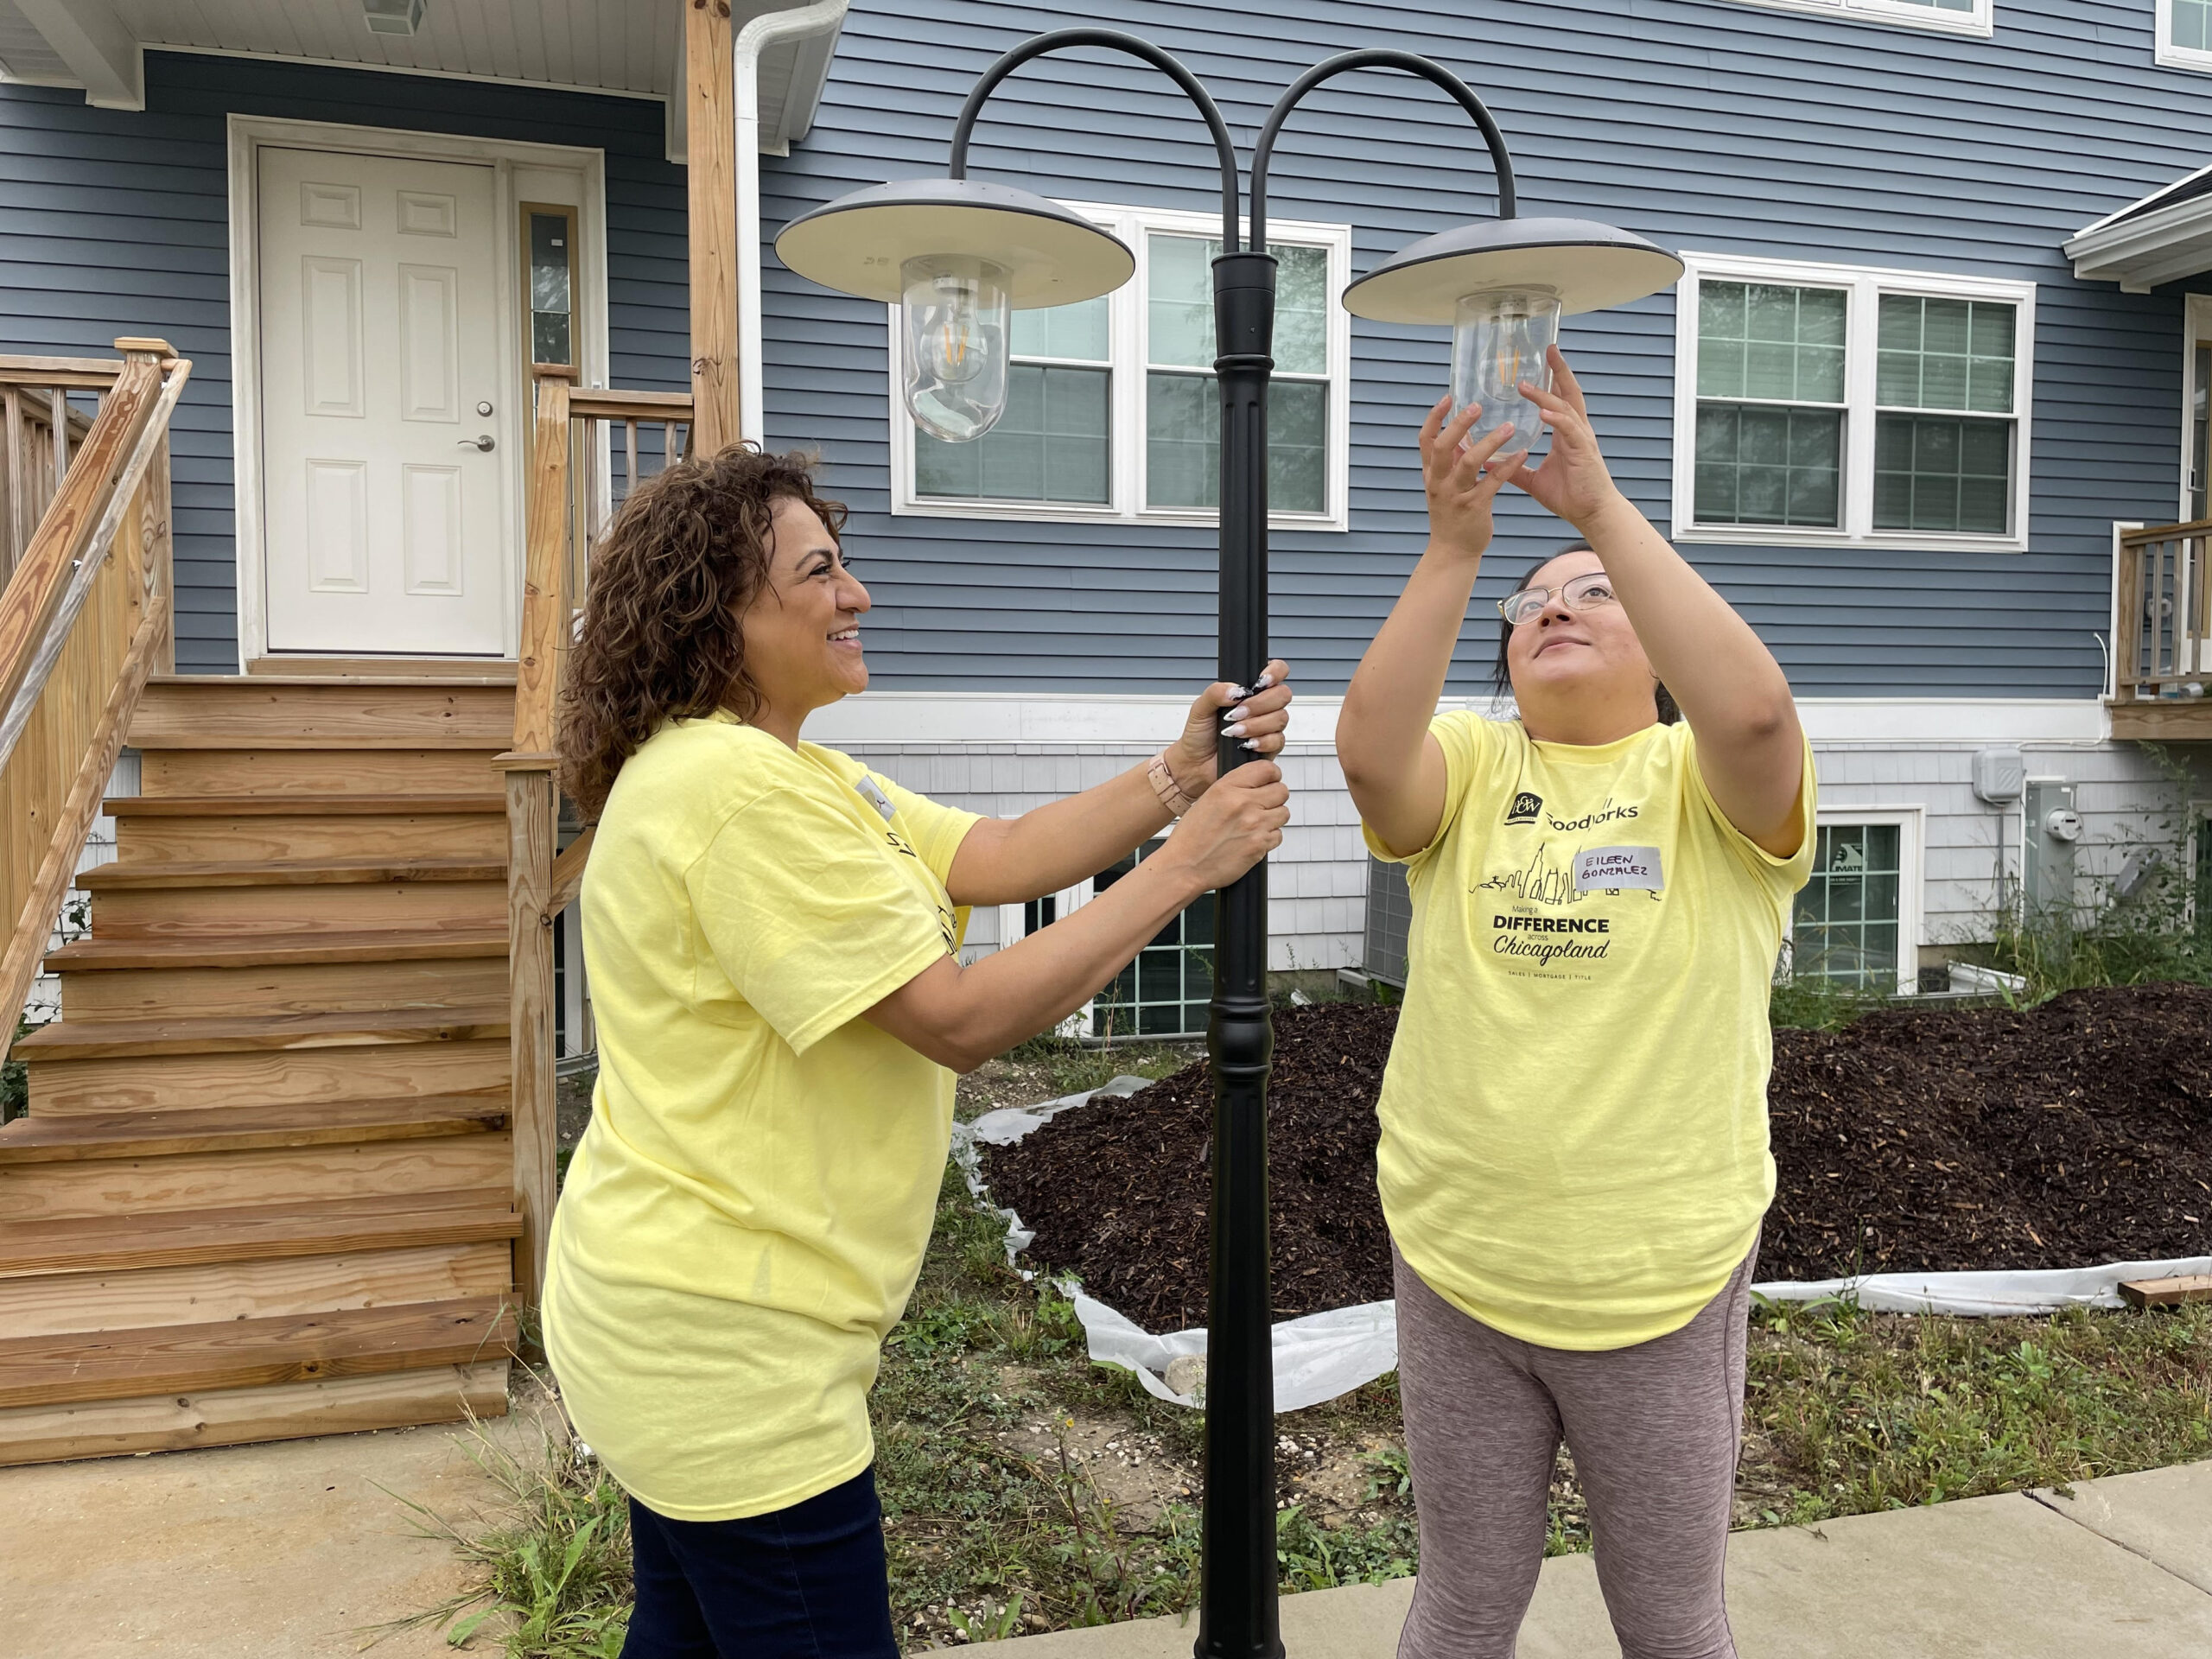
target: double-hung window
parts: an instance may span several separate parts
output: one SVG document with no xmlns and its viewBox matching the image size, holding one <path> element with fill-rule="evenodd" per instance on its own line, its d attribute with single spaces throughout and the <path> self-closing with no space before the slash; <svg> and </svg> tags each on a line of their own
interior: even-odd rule
<svg viewBox="0 0 2212 1659">
<path fill-rule="evenodd" d="M 1859 544 L 1911 550 L 2021 550 L 2026 546 L 2028 427 L 2034 297 L 2032 283 L 1690 254 L 1678 295 L 1674 528 L 1679 539 L 1793 544 Z"/>
<path fill-rule="evenodd" d="M 891 375 L 894 511 L 901 513 L 1067 521 L 1211 522 L 1218 512 L 1220 404 L 1215 379 L 1211 261 L 1219 254 L 1218 219 L 1182 213 L 1078 205 L 1077 210 L 1119 236 L 1139 255 L 1136 277 L 1115 294 L 1075 305 L 1014 312 L 1007 412 L 989 433 L 970 444 L 947 444 L 918 430 L 899 399 L 899 365 Z M 1268 454 L 1270 523 L 1279 528 L 1345 529 L 1348 491 L 1349 321 L 1338 301 L 1349 273 L 1349 226 L 1274 222 L 1269 245 L 1279 260 Z M 896 352 L 903 338 L 894 314 L 890 336 Z"/>
<path fill-rule="evenodd" d="M 1739 3 L 1881 23 L 1984 36 L 1993 34 L 1993 0 L 1739 0 Z"/>
</svg>

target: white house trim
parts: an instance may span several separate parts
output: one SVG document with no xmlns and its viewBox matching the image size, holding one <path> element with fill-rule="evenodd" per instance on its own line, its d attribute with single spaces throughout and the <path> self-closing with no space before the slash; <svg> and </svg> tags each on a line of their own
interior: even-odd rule
<svg viewBox="0 0 2212 1659">
<path fill-rule="evenodd" d="M 514 596 L 519 594 L 531 392 L 519 342 L 518 206 L 525 197 L 514 186 L 517 169 L 577 175 L 579 237 L 576 355 L 582 384 L 604 386 L 608 373 L 604 153 L 593 149 L 232 114 L 227 117 L 233 434 L 239 666 L 267 655 L 266 557 L 262 448 L 258 149 L 265 144 L 360 155 L 492 163 L 494 172 L 495 258 L 508 279 L 498 285 L 500 377 L 507 389 L 504 443 L 511 460 L 503 507 L 503 540 L 508 560 L 506 635 L 512 644 L 518 625 Z"/>
<path fill-rule="evenodd" d="M 1141 242 L 1148 232 L 1217 237 L 1222 221 L 1217 214 L 1065 200 L 1063 204 L 1121 237 L 1138 256 L 1136 273 L 1108 301 L 1110 385 L 1109 500 L 1101 504 L 945 499 L 918 497 L 915 492 L 913 426 L 904 405 L 900 307 L 886 307 L 888 423 L 891 440 L 893 513 L 900 516 L 1070 524 L 1215 524 L 1219 514 L 1210 509 L 1152 508 L 1145 505 L 1145 381 L 1148 365 L 1147 327 L 1148 265 Z M 1338 302 L 1350 276 L 1351 232 L 1350 225 L 1269 219 L 1271 242 L 1323 247 L 1327 251 L 1325 378 L 1330 388 L 1326 511 L 1318 513 L 1270 511 L 1270 529 L 1343 531 L 1349 529 L 1351 359 L 1351 320 Z"/>
<path fill-rule="evenodd" d="M 1683 250 L 1685 272 L 1677 289 L 1671 528 L 1676 541 L 1759 546 L 1822 546 L 1962 553 L 2024 551 L 2028 549 L 2036 285 L 2030 282 L 1936 272 L 1768 258 Z M 1694 515 L 1697 409 L 1698 284 L 1707 279 L 1847 289 L 1846 385 L 1840 527 L 1830 529 L 1783 525 L 1698 525 Z M 1961 533 L 1878 530 L 1872 524 L 1878 302 L 1885 293 L 2002 302 L 2016 306 L 2012 533 L 2002 537 Z"/>
<path fill-rule="evenodd" d="M 145 107 L 143 49 L 107 0 L 16 0 L 16 9 L 85 88 L 86 103 L 99 107 L 138 111 Z"/>
</svg>

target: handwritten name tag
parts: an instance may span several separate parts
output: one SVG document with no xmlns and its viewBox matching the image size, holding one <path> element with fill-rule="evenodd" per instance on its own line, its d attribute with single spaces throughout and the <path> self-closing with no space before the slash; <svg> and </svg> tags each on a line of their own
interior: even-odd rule
<svg viewBox="0 0 2212 1659">
<path fill-rule="evenodd" d="M 1612 847 L 1586 849 L 1577 856 L 1575 866 L 1576 890 L 1584 892 L 1633 888 L 1657 891 L 1663 887 L 1660 851 L 1651 847 Z"/>
</svg>

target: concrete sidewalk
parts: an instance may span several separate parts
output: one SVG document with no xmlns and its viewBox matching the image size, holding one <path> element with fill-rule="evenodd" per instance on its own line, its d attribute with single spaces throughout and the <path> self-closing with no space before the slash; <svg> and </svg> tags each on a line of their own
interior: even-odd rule
<svg viewBox="0 0 2212 1659">
<path fill-rule="evenodd" d="M 380 1633 L 377 1628 L 435 1607 L 462 1589 L 467 1573 L 450 1542 L 416 1535 L 403 1497 L 457 1522 L 501 1507 L 502 1493 L 466 1454 L 467 1427 L 450 1425 L 0 1470 L 0 1513 L 6 1516 L 8 1547 L 0 1580 L 0 1659 L 336 1659 L 367 1649 L 376 1659 L 424 1659 L 454 1653 L 434 1626 Z M 512 1415 L 484 1424 L 485 1436 L 527 1458 L 543 1432 L 525 1400 Z"/>
<path fill-rule="evenodd" d="M 1816 1527 L 1739 1533 L 1730 1541 L 1728 1599 L 1743 1659 L 2187 1659 L 2212 1654 L 2212 1461 L 2082 1483 L 2066 1498 L 2048 1491 L 1975 1499 L 1823 1522 Z M 1287 1597 L 1281 1606 L 1283 1637 L 1291 1659 L 1391 1659 L 1413 1586 L 1407 1581 Z M 1586 1554 L 1548 1560 L 1520 1641 L 1518 1659 L 1618 1659 L 1592 1560 Z M 1195 1624 L 1166 1618 L 979 1645 L 971 1651 L 1013 1659 L 1189 1659 Z"/>
</svg>

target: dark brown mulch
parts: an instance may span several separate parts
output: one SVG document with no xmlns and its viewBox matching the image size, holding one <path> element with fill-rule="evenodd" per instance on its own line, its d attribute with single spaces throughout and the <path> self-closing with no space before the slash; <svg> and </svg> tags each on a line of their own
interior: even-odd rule
<svg viewBox="0 0 2212 1659">
<path fill-rule="evenodd" d="M 1779 1185 L 1762 1245 L 1761 1278 L 1811 1280 L 1859 1272 L 2058 1267 L 2212 1251 L 2212 988 L 2160 985 L 2069 992 L 2031 1011 L 1937 1007 L 1882 1011 L 1838 1032 L 1778 1031 L 1770 1103 Z M 1130 1097 L 1095 1102 L 988 1159 L 993 1194 L 1036 1230 L 1035 1259 L 1081 1277 L 1090 1293 L 1154 1331 L 1204 1321 L 1211 1089 L 1202 1062 Z M 1279 1014 L 1269 1114 L 1274 1300 L 1281 1319 L 1390 1295 L 1388 1240 L 1374 1190 L 1375 1102 L 1396 1018 L 1394 1009 L 1337 1002 Z"/>
</svg>

